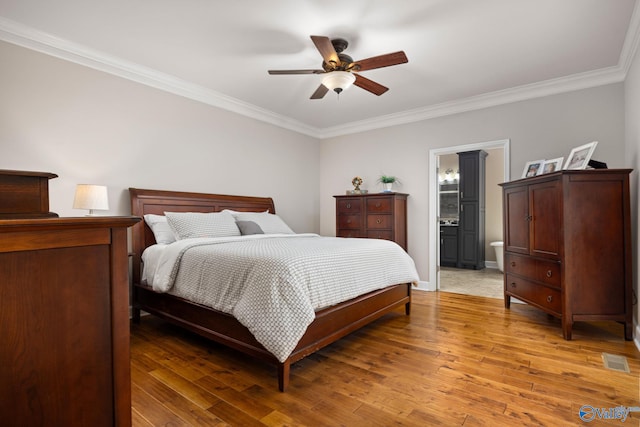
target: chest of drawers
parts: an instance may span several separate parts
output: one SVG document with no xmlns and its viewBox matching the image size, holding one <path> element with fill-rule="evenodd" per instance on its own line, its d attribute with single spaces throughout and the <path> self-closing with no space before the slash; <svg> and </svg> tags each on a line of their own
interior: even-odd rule
<svg viewBox="0 0 640 427">
<path fill-rule="evenodd" d="M 343 237 L 376 238 L 390 240 L 399 244 L 403 249 L 407 249 L 407 223 L 406 202 L 409 194 L 395 193 L 382 193 L 358 195 L 336 195 L 336 236 Z"/>
<path fill-rule="evenodd" d="M 510 298 L 514 297 L 537 307 L 561 320 L 564 339 L 571 339 L 573 323 L 577 321 L 616 321 L 624 324 L 624 338 L 631 341 L 633 324 L 632 315 L 632 278 L 629 176 L 631 169 L 599 169 L 595 170 L 566 170 L 502 184 L 503 194 L 505 254 L 504 263 L 504 292 L 506 309 L 510 307 Z"/>
</svg>

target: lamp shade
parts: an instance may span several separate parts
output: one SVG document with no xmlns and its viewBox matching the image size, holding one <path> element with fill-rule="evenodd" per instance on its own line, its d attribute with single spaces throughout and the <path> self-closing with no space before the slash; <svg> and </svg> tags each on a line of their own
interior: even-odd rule
<svg viewBox="0 0 640 427">
<path fill-rule="evenodd" d="M 356 79 L 355 75 L 349 72 L 343 71 L 334 71 L 327 74 L 322 80 L 322 84 L 329 89 L 334 91 L 338 94 L 347 89 L 354 83 Z"/>
<path fill-rule="evenodd" d="M 89 209 L 89 215 L 93 215 L 93 210 L 109 210 L 108 201 L 108 195 L 106 186 L 87 184 L 77 184 L 73 206 L 74 209 Z"/>
</svg>

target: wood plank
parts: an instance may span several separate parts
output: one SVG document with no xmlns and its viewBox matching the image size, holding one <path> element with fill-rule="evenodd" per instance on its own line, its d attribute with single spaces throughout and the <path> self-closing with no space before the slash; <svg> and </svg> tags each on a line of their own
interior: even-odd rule
<svg viewBox="0 0 640 427">
<path fill-rule="evenodd" d="M 190 425 L 219 425 L 223 422 L 213 414 L 203 409 L 184 397 L 182 393 L 178 393 L 172 388 L 166 385 L 152 376 L 138 369 L 134 365 L 132 368 L 132 381 L 147 394 L 162 404 L 163 408 L 173 413 Z"/>
<path fill-rule="evenodd" d="M 156 426 L 164 425 L 179 426 L 188 426 L 188 424 L 172 411 L 160 402 L 134 383 L 132 386 L 132 411 L 137 414 L 137 418 L 141 418 L 151 425 Z"/>
<path fill-rule="evenodd" d="M 292 380 L 286 394 L 274 388 L 275 373 L 270 365 L 216 344 L 153 317 L 145 317 L 140 325 L 132 325 L 132 368 L 133 418 L 135 426 L 164 425 L 173 421 L 177 425 L 194 425 L 220 422 L 232 425 L 446 425 L 450 426 L 545 425 L 582 425 L 578 412 L 583 405 L 605 408 L 637 405 L 639 397 L 640 354 L 632 342 L 625 341 L 621 327 L 613 323 L 580 322 L 574 329 L 572 341 L 564 341 L 559 321 L 525 304 L 505 311 L 503 300 L 435 292 L 413 292 L 412 315 L 405 316 L 401 308 L 291 366 Z M 602 351 L 628 357 L 631 374 L 604 369 L 601 359 Z M 631 413 L 626 424 L 635 425 L 640 422 L 640 414 Z M 195 410 L 191 419 L 188 414 L 196 409 L 210 413 L 212 418 L 205 418 Z M 619 421 L 599 421 L 598 425 L 619 425 Z"/>
</svg>

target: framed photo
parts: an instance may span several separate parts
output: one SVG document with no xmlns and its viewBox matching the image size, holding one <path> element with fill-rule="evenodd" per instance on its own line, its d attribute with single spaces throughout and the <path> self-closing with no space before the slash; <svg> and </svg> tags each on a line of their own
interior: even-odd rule
<svg viewBox="0 0 640 427">
<path fill-rule="evenodd" d="M 522 178 L 531 177 L 535 176 L 541 173 L 542 173 L 543 163 L 544 165 L 545 160 L 543 159 L 539 160 L 527 162 L 523 171 Z"/>
<path fill-rule="evenodd" d="M 574 148 L 571 152 L 563 169 L 585 169 L 598 143 L 599 142 L 596 141 Z"/>
<path fill-rule="evenodd" d="M 540 173 L 544 174 L 553 172 L 561 170 L 563 165 L 564 157 L 560 157 L 555 159 L 545 160 L 545 161 L 543 165 L 542 172 Z"/>
</svg>

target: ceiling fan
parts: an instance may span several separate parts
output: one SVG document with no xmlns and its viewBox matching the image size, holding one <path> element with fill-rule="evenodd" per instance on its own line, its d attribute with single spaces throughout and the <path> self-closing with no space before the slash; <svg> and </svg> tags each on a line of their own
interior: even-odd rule
<svg viewBox="0 0 640 427">
<path fill-rule="evenodd" d="M 270 75 L 309 74 L 326 74 L 321 84 L 311 96 L 310 99 L 322 99 L 328 91 L 332 90 L 339 94 L 352 84 L 379 96 L 386 92 L 389 88 L 355 73 L 409 62 L 404 52 L 400 51 L 356 61 L 342 52 L 348 47 L 348 42 L 340 38 L 333 39 L 323 36 L 312 36 L 311 38 L 323 58 L 322 69 L 284 70 L 267 70 Z"/>
</svg>

